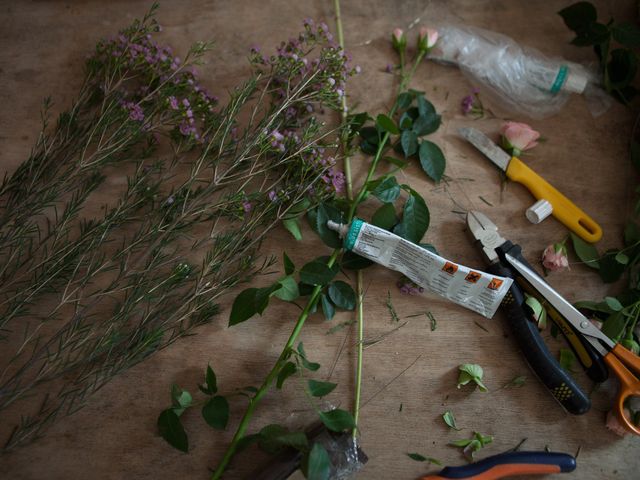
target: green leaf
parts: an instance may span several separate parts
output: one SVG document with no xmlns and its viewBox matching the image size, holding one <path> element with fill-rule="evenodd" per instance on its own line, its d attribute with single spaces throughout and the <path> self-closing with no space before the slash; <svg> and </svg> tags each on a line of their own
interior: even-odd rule
<svg viewBox="0 0 640 480">
<path fill-rule="evenodd" d="M 335 308 L 327 296 L 323 293 L 320 298 L 321 305 L 324 316 L 327 321 L 332 320 L 335 314 Z"/>
<path fill-rule="evenodd" d="M 287 231 L 291 233 L 295 240 L 299 241 L 302 240 L 302 234 L 299 222 L 297 218 L 286 219 L 282 220 L 283 225 Z"/>
<path fill-rule="evenodd" d="M 249 288 L 242 291 L 235 299 L 232 306 L 229 322 L 229 327 L 246 321 L 257 313 L 261 314 L 265 309 L 268 304 L 270 294 L 274 291 L 280 288 L 278 283 L 270 287 L 262 288 Z"/>
<path fill-rule="evenodd" d="M 308 382 L 309 391 L 312 396 L 317 397 L 322 397 L 327 395 L 333 391 L 336 388 L 337 384 L 329 382 L 318 381 L 311 379 Z"/>
<path fill-rule="evenodd" d="M 257 288 L 249 288 L 244 290 L 236 297 L 232 306 L 229 322 L 229 327 L 238 324 L 247 320 L 257 313 L 255 305 L 255 300 Z"/>
<path fill-rule="evenodd" d="M 505 384 L 503 388 L 518 388 L 524 386 L 527 377 L 525 376 L 516 376 L 511 380 L 507 383 Z"/>
<path fill-rule="evenodd" d="M 385 156 L 381 159 L 392 164 L 396 166 L 400 169 L 404 169 L 405 168 L 409 165 L 408 161 L 393 157 L 389 156 Z"/>
<path fill-rule="evenodd" d="M 351 251 L 346 251 L 343 255 L 340 264 L 342 268 L 349 270 L 358 270 L 366 268 L 374 264 L 371 260 L 367 259 L 356 254 Z"/>
<path fill-rule="evenodd" d="M 404 154 L 405 158 L 415 154 L 418 149 L 418 141 L 417 136 L 415 132 L 410 130 L 403 130 L 401 137 L 401 142 L 402 150 Z"/>
<path fill-rule="evenodd" d="M 442 462 L 434 458 L 430 457 L 426 457 L 420 454 L 416 453 L 407 453 L 407 456 L 413 460 L 421 462 L 429 462 L 430 464 L 441 465 L 442 465 Z"/>
<path fill-rule="evenodd" d="M 306 451 L 308 448 L 308 441 L 306 435 L 302 432 L 290 432 L 285 428 L 276 424 L 272 424 L 264 427 L 260 430 L 259 437 L 259 444 L 261 449 L 268 453 L 273 454 L 277 453 L 285 447 L 290 447 L 300 451 Z"/>
<path fill-rule="evenodd" d="M 355 425 L 354 419 L 350 412 L 339 409 L 335 409 L 327 412 L 320 412 L 320 418 L 326 427 L 330 430 L 336 432 L 340 432 L 353 429 Z"/>
<path fill-rule="evenodd" d="M 581 32 L 587 30 L 591 24 L 597 21 L 597 12 L 594 6 L 590 2 L 582 1 L 573 4 L 559 11 L 558 13 L 563 19 L 566 26 L 575 32 Z"/>
<path fill-rule="evenodd" d="M 474 382 L 482 392 L 487 392 L 488 390 L 486 386 L 482 383 L 483 375 L 483 371 L 482 367 L 476 364 L 463 364 L 459 366 L 459 372 L 460 370 L 457 387 L 459 388 L 471 382 Z"/>
<path fill-rule="evenodd" d="M 612 26 L 612 33 L 615 40 L 621 44 L 627 47 L 640 47 L 640 28 L 632 23 L 620 23 Z"/>
<path fill-rule="evenodd" d="M 342 241 L 337 233 L 327 227 L 327 221 L 331 220 L 337 223 L 341 223 L 343 219 L 343 215 L 341 211 L 336 208 L 332 205 L 327 203 L 323 203 L 316 209 L 310 210 L 308 214 L 309 222 L 313 229 L 320 237 L 326 245 L 332 248 L 340 248 L 342 245 Z"/>
<path fill-rule="evenodd" d="M 636 76 L 637 68 L 637 58 L 634 52 L 626 48 L 624 49 L 614 49 L 611 53 L 611 59 L 607 66 L 607 71 L 611 88 L 617 89 L 622 88 L 630 84 Z"/>
<path fill-rule="evenodd" d="M 397 199 L 400 194 L 400 187 L 398 184 L 395 176 L 391 176 L 386 178 L 376 185 L 371 192 L 374 196 L 384 203 L 393 203 Z"/>
<path fill-rule="evenodd" d="M 430 220 L 429 210 L 421 196 L 416 192 L 412 191 L 404 206 L 402 220 L 400 224 L 394 228 L 394 233 L 414 243 L 419 243 L 426 232 L 428 228 Z"/>
<path fill-rule="evenodd" d="M 400 131 L 401 129 L 404 133 L 405 130 L 410 130 L 413 124 L 413 122 L 412 118 L 407 115 L 402 115 L 400 119 L 399 125 Z"/>
<path fill-rule="evenodd" d="M 300 281 L 309 285 L 325 285 L 331 281 L 335 275 L 337 273 L 324 263 L 317 260 L 313 260 L 302 267 L 300 271 Z"/>
<path fill-rule="evenodd" d="M 625 265 L 617 261 L 616 258 L 618 251 L 612 250 L 607 252 L 600 258 L 599 263 L 600 267 L 599 274 L 604 283 L 612 283 L 618 280 L 623 274 L 625 269 Z"/>
<path fill-rule="evenodd" d="M 576 32 L 576 36 L 570 43 L 576 46 L 598 46 L 608 41 L 610 37 L 610 33 L 609 29 L 606 25 L 595 22 L 589 25 L 586 30 L 580 32 Z"/>
<path fill-rule="evenodd" d="M 619 300 L 613 297 L 605 297 L 605 301 L 608 307 L 612 310 L 618 312 L 616 311 L 620 311 L 623 309 L 623 305 L 621 304 Z"/>
<path fill-rule="evenodd" d="M 580 309 L 586 309 L 591 310 L 597 312 L 601 312 L 609 314 L 615 313 L 614 312 L 605 301 L 601 302 L 583 301 L 579 301 L 574 303 L 574 307 Z"/>
<path fill-rule="evenodd" d="M 455 430 L 462 430 L 457 426 L 456 421 L 453 412 L 449 410 L 446 410 L 442 415 L 442 417 L 446 425 Z"/>
<path fill-rule="evenodd" d="M 311 371 L 316 371 L 320 368 L 320 364 L 318 363 L 308 361 L 304 348 L 304 346 L 302 342 L 300 342 L 297 347 L 298 353 L 304 367 L 305 368 Z"/>
<path fill-rule="evenodd" d="M 292 375 L 296 373 L 297 369 L 296 364 L 288 360 L 283 366 L 278 374 L 276 385 L 277 389 L 281 389 L 283 385 L 285 380 Z"/>
<path fill-rule="evenodd" d="M 425 140 L 420 145 L 419 152 L 420 164 L 427 175 L 437 183 L 441 180 L 445 170 L 446 162 L 444 155 L 439 147 L 435 143 Z"/>
<path fill-rule="evenodd" d="M 391 203 L 385 203 L 379 208 L 374 213 L 371 220 L 371 224 L 377 226 L 386 230 L 391 231 L 394 226 L 398 223 L 398 217 L 397 217 L 394 205 Z"/>
<path fill-rule="evenodd" d="M 217 393 L 217 380 L 214 372 L 210 365 L 208 365 L 206 370 L 205 377 L 205 385 L 199 385 L 199 389 L 204 393 L 210 395 Z"/>
<path fill-rule="evenodd" d="M 173 447 L 183 452 L 188 452 L 188 438 L 177 414 L 171 409 L 165 409 L 159 416 L 157 422 L 159 432 L 163 439 L 167 441 Z"/>
<path fill-rule="evenodd" d="M 304 214 L 308 209 L 311 205 L 311 201 L 306 197 L 301 200 L 290 207 L 285 214 L 283 218 L 288 219 L 297 218 Z"/>
<path fill-rule="evenodd" d="M 350 285 L 342 281 L 335 281 L 330 284 L 328 288 L 328 295 L 332 302 L 339 308 L 346 310 L 354 310 L 356 303 L 356 293 Z"/>
<path fill-rule="evenodd" d="M 429 115 L 422 115 L 417 118 L 413 123 L 412 127 L 412 131 L 419 137 L 427 135 L 435 132 L 439 127 L 441 123 L 441 116 L 434 113 Z"/>
<path fill-rule="evenodd" d="M 285 252 L 283 252 L 283 261 L 285 272 L 286 275 L 290 275 L 294 273 L 295 269 L 295 265 L 294 264 Z"/>
<path fill-rule="evenodd" d="M 599 269 L 600 268 L 598 260 L 600 256 L 594 246 L 586 242 L 572 232 L 570 233 L 574 250 L 579 259 L 583 262 L 588 266 L 595 269 Z"/>
<path fill-rule="evenodd" d="M 413 460 L 421 462 L 423 462 L 427 461 L 427 458 L 424 456 L 420 454 L 416 453 L 407 453 L 407 456 Z"/>
<path fill-rule="evenodd" d="M 329 480 L 332 464 L 326 449 L 319 443 L 315 443 L 310 451 L 304 460 L 302 468 L 305 473 L 307 480 Z"/>
<path fill-rule="evenodd" d="M 420 115 L 418 108 L 412 107 L 406 111 L 400 116 L 399 123 L 402 129 L 411 128 L 413 123 Z"/>
<path fill-rule="evenodd" d="M 226 428 L 229 418 L 229 404 L 225 397 L 218 395 L 208 400 L 202 408 L 202 415 L 208 425 L 216 429 L 223 430 Z"/>
<path fill-rule="evenodd" d="M 423 95 L 417 95 L 418 113 L 418 117 L 428 117 L 435 116 L 436 112 L 435 108 L 432 103 L 427 100 Z"/>
<path fill-rule="evenodd" d="M 380 135 L 380 131 L 375 127 L 363 127 L 357 132 L 363 140 L 376 148 L 379 143 L 381 139 Z"/>
<path fill-rule="evenodd" d="M 624 311 L 618 311 L 610 315 L 603 323 L 602 329 L 601 331 L 610 338 L 614 340 L 619 340 L 625 332 L 625 330 L 629 320 L 629 318 Z"/>
<path fill-rule="evenodd" d="M 183 390 L 174 383 L 171 388 L 171 393 L 173 408 L 174 412 L 179 416 L 192 404 L 192 396 L 189 391 Z"/>
<path fill-rule="evenodd" d="M 243 436 L 238 442 L 236 448 L 236 454 L 244 450 L 251 445 L 256 442 L 260 441 L 260 436 L 257 432 L 256 434 L 251 434 Z"/>
<path fill-rule="evenodd" d="M 470 444 L 473 440 L 474 439 L 463 439 L 459 440 L 452 441 L 448 444 L 450 445 L 458 447 L 465 447 Z"/>
<path fill-rule="evenodd" d="M 627 255 L 620 251 L 615 256 L 615 261 L 622 265 L 627 265 L 629 262 L 629 258 Z"/>
<path fill-rule="evenodd" d="M 376 118 L 376 125 L 382 130 L 395 135 L 399 134 L 400 132 L 396 124 L 391 118 L 384 114 L 379 114 Z"/>
<path fill-rule="evenodd" d="M 300 295 L 297 282 L 292 275 L 288 275 L 278 280 L 281 287 L 273 293 L 273 297 L 274 296 L 284 301 L 292 301 L 300 297 Z"/>
<path fill-rule="evenodd" d="M 573 352 L 569 349 L 561 348 L 559 354 L 559 363 L 566 371 L 570 372 L 574 372 L 573 366 L 576 358 Z"/>
<path fill-rule="evenodd" d="M 399 94 L 396 101 L 396 105 L 398 110 L 404 110 L 408 108 L 411 104 L 413 99 L 413 95 L 407 92 L 402 92 L 404 93 Z"/>
</svg>

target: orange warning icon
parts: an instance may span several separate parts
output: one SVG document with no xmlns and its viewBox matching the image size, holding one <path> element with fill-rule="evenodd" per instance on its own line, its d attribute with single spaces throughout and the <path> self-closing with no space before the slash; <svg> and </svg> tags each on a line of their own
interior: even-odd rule
<svg viewBox="0 0 640 480">
<path fill-rule="evenodd" d="M 481 278 L 481 274 L 479 272 L 471 271 L 470 271 L 465 278 L 465 280 L 471 283 L 477 283 L 480 278 Z"/>
<path fill-rule="evenodd" d="M 442 269 L 445 272 L 450 275 L 454 275 L 457 271 L 458 270 L 458 266 L 457 265 L 450 262 L 446 262 Z"/>
<path fill-rule="evenodd" d="M 488 288 L 492 290 L 498 290 L 501 286 L 503 284 L 503 280 L 501 280 L 497 278 L 493 278 L 490 282 L 487 287 Z"/>
</svg>

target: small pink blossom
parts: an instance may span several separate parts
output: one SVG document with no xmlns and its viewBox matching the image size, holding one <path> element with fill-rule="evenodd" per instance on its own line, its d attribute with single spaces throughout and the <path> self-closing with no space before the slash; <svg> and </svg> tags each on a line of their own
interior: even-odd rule
<svg viewBox="0 0 640 480">
<path fill-rule="evenodd" d="M 502 146 L 514 156 L 519 156 L 522 152 L 535 147 L 540 136 L 539 132 L 535 131 L 527 124 L 515 122 L 505 122 L 500 129 Z"/>
<path fill-rule="evenodd" d="M 566 246 L 562 243 L 555 243 L 545 248 L 542 255 L 542 263 L 545 269 L 549 271 L 557 271 L 569 268 Z"/>
<path fill-rule="evenodd" d="M 403 276 L 398 280 L 396 284 L 402 294 L 409 295 L 416 295 L 424 292 L 424 288 L 418 285 L 407 277 Z"/>
<path fill-rule="evenodd" d="M 606 427 L 611 431 L 617 435 L 623 437 L 630 433 L 624 425 L 618 418 L 618 414 L 612 410 L 608 412 L 606 419 Z M 630 411 L 626 408 L 624 408 L 624 415 L 628 417 L 630 416 Z"/>
<path fill-rule="evenodd" d="M 242 206 L 245 213 L 249 213 L 252 209 L 252 204 L 250 201 L 246 200 L 242 202 Z"/>
<path fill-rule="evenodd" d="M 407 43 L 406 38 L 402 29 L 397 28 L 393 30 L 392 37 L 392 44 L 394 49 L 400 53 L 404 52 Z"/>
<path fill-rule="evenodd" d="M 426 52 L 434 47 L 438 39 L 438 32 L 436 29 L 428 27 L 421 27 L 418 38 L 418 50 Z"/>
</svg>

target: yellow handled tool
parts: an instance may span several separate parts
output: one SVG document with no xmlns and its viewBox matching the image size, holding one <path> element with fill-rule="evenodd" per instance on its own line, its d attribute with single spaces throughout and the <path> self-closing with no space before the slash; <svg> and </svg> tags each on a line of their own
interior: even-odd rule
<svg viewBox="0 0 640 480">
<path fill-rule="evenodd" d="M 461 135 L 485 155 L 496 165 L 506 173 L 507 177 L 527 187 L 537 200 L 544 199 L 552 205 L 552 214 L 569 229 L 586 241 L 593 243 L 598 241 L 602 236 L 602 229 L 594 220 L 545 180 L 516 157 L 511 157 L 481 132 L 472 128 L 460 128 Z"/>
</svg>

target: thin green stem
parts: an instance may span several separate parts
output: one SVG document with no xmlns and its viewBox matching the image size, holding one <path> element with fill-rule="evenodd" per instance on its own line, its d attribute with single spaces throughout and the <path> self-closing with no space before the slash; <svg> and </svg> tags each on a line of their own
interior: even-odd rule
<svg viewBox="0 0 640 480">
<path fill-rule="evenodd" d="M 223 458 L 212 475 L 211 480 L 217 480 L 221 477 L 230 461 L 235 453 L 239 442 L 244 436 L 251 420 L 254 411 L 260 401 L 269 390 L 287 359 L 290 352 L 311 311 L 319 299 L 320 293 L 322 286 L 316 286 L 312 292 L 309 301 L 301 313 L 278 359 L 258 390 L 250 401 L 231 442 Z M 334 264 L 341 250 L 339 248 L 334 250 L 326 265 L 330 267 Z"/>
<path fill-rule="evenodd" d="M 360 408 L 363 363 L 364 329 L 364 315 L 363 307 L 364 303 L 363 286 L 363 274 L 362 270 L 357 270 L 356 285 L 357 293 L 356 302 L 358 331 L 357 354 L 356 380 L 354 402 L 354 428 L 352 432 L 353 438 L 356 438 L 358 429 Z"/>
<path fill-rule="evenodd" d="M 354 427 L 352 431 L 353 438 L 355 439 L 357 435 L 361 393 L 363 361 L 363 340 L 364 332 L 363 297 L 362 293 L 363 289 L 363 274 L 361 270 L 358 270 L 356 278 L 356 289 L 357 293 L 356 302 L 356 320 L 358 331 L 358 342 L 357 361 L 355 385 L 354 404 L 353 408 L 354 416 Z M 351 166 L 347 137 L 348 132 L 346 130 L 342 137 L 341 147 L 344 157 L 344 171 L 346 182 L 346 193 L 349 201 L 353 201 L 353 192 Z M 343 51 L 345 48 L 340 6 L 340 0 L 334 0 L 334 6 L 336 14 L 336 21 L 339 44 Z M 343 126 L 346 124 L 348 111 L 347 98 L 345 93 L 342 98 L 342 122 Z"/>
</svg>

